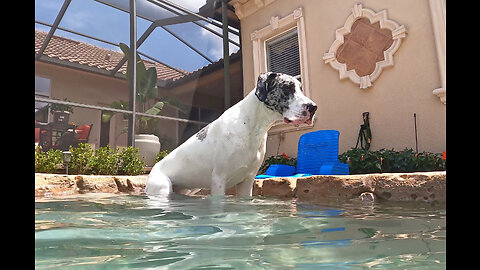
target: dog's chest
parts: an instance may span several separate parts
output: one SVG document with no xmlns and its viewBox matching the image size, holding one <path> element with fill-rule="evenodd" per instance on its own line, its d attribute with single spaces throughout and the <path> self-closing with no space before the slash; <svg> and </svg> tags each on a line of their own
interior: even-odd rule
<svg viewBox="0 0 480 270">
<path fill-rule="evenodd" d="M 266 146 L 266 139 L 262 138 L 261 140 L 254 143 L 247 143 L 243 142 L 244 146 L 240 148 L 235 148 L 238 150 L 231 154 L 231 155 L 227 162 L 230 164 L 230 170 L 227 177 L 227 186 L 232 186 L 239 183 L 247 178 L 254 177 L 258 171 L 262 163 L 265 154 Z"/>
</svg>

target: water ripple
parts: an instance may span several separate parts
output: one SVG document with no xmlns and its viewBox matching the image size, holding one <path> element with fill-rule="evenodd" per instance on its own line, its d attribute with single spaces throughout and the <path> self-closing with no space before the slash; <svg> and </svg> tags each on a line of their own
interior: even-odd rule
<svg viewBox="0 0 480 270">
<path fill-rule="evenodd" d="M 394 204 L 371 204 L 367 206 L 354 203 L 320 205 L 281 200 L 260 198 L 218 198 L 178 196 L 168 200 L 153 200 L 145 196 L 129 196 L 125 195 L 97 197 L 92 195 L 88 197 L 80 196 L 61 199 L 41 199 L 35 203 L 35 264 L 38 269 L 58 268 L 63 269 L 121 269 L 125 268 L 202 269 L 309 269 L 424 268 L 441 269 L 445 267 L 446 213 L 444 208 L 426 205 Z"/>
</svg>

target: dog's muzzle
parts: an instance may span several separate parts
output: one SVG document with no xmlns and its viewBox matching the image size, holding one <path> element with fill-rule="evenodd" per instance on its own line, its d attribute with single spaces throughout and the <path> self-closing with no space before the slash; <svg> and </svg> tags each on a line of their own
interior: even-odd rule
<svg viewBox="0 0 480 270">
<path fill-rule="evenodd" d="M 313 118 L 315 113 L 317 109 L 316 105 L 312 103 L 308 103 L 303 105 L 304 109 L 302 110 L 301 114 L 302 115 L 297 118 L 293 119 L 289 119 L 285 117 L 284 118 L 284 123 L 297 125 L 305 123 L 305 124 L 312 125 L 313 123 Z"/>
</svg>

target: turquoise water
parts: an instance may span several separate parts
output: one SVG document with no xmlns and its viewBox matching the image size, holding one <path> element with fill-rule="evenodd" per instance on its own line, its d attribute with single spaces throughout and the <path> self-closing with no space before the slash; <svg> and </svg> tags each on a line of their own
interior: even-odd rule
<svg viewBox="0 0 480 270">
<path fill-rule="evenodd" d="M 156 200 L 143 196 L 104 194 L 86 194 L 60 199 L 47 198 L 37 199 L 35 203 L 35 269 L 261 269 L 446 269 L 446 215 L 445 206 L 433 206 L 428 204 L 384 203 L 364 203 L 357 201 L 332 204 L 317 204 L 261 198 L 245 198 L 227 197 L 223 198 L 175 196 L 169 200 Z"/>
</svg>

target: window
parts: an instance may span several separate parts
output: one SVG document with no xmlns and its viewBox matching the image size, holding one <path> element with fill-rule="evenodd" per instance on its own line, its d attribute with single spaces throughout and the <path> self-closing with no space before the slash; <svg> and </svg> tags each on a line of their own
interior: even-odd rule
<svg viewBox="0 0 480 270">
<path fill-rule="evenodd" d="M 35 97 L 37 97 L 50 98 L 51 90 L 51 80 L 48 78 L 41 77 L 39 76 L 35 76 Z M 48 103 L 40 102 L 35 101 L 35 120 L 39 122 L 47 123 L 48 121 Z"/>
<path fill-rule="evenodd" d="M 302 8 L 297 8 L 283 18 L 276 16 L 271 17 L 270 24 L 260 29 L 255 30 L 251 35 L 253 51 L 254 77 L 255 82 L 260 74 L 268 71 L 281 72 L 294 76 L 302 82 L 304 93 L 307 97 L 310 97 L 308 66 L 308 59 L 306 45 L 305 26 Z"/>
<path fill-rule="evenodd" d="M 298 38 L 298 32 L 296 27 L 288 31 L 272 38 L 266 41 L 265 47 L 266 51 L 267 67 L 267 71 L 283 73 L 293 76 L 300 80 L 301 80 L 301 75 L 300 60 Z"/>
<path fill-rule="evenodd" d="M 251 33 L 253 57 L 254 83 L 260 74 L 269 71 L 285 73 L 295 77 L 302 82 L 304 95 L 311 98 L 309 78 L 308 60 L 306 42 L 304 15 L 301 7 L 295 9 L 284 17 L 274 16 L 270 18 L 270 23 L 266 26 Z M 269 135 L 285 132 L 303 130 L 312 128 L 312 126 L 302 125 L 298 127 L 290 125 L 284 124 L 283 121 L 278 121 L 269 131 Z"/>
</svg>

